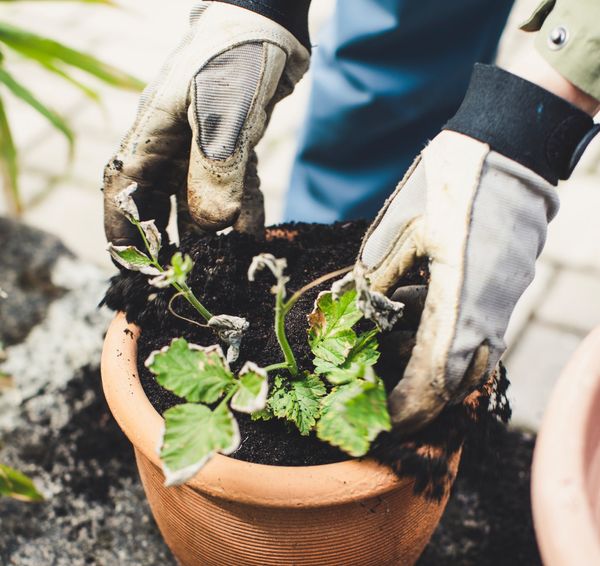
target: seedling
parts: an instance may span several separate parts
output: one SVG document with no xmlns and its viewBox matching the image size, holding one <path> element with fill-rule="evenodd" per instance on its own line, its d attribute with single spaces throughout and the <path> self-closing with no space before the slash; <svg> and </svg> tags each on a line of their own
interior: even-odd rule
<svg viewBox="0 0 600 566">
<path fill-rule="evenodd" d="M 201 303 L 187 283 L 187 279 L 194 266 L 191 256 L 176 252 L 173 256 L 170 264 L 166 269 L 160 264 L 158 257 L 162 243 L 162 236 L 153 220 L 141 221 L 138 209 L 133 197 L 138 185 L 133 183 L 118 194 L 115 199 L 117 206 L 130 222 L 137 228 L 145 248 L 145 253 L 133 245 L 123 246 L 116 246 L 111 243 L 107 245 L 107 250 L 116 262 L 129 270 L 140 272 L 153 277 L 148 282 L 158 288 L 172 287 L 178 291 L 171 301 L 170 308 L 174 298 L 181 295 L 196 310 L 210 328 L 214 330 L 221 340 L 228 345 L 227 359 L 230 363 L 238 359 L 243 334 L 249 326 L 248 322 L 243 318 L 223 314 L 215 316 Z M 174 315 L 183 318 L 171 309 Z"/>
<path fill-rule="evenodd" d="M 31 479 L 20 472 L 7 466 L 0 464 L 0 497 L 4 496 L 27 502 L 39 502 L 44 500 L 43 495 L 39 493 Z"/>
<path fill-rule="evenodd" d="M 328 279 L 341 276 L 349 270 L 341 270 L 318 279 L 286 299 L 288 278 L 285 274 L 286 260 L 266 254 L 254 257 L 247 275 L 253 281 L 258 270 L 269 269 L 277 280 L 271 292 L 275 295 L 274 328 L 284 360 L 262 368 L 248 361 L 236 376 L 231 370 L 219 346 L 201 347 L 178 337 L 168 346 L 151 354 L 145 363 L 160 385 L 186 400 L 185 404 L 175 406 L 164 413 L 165 427 L 159 451 L 166 479 L 166 485 L 176 485 L 188 480 L 217 453 L 232 454 L 240 445 L 239 429 L 233 411 L 251 414 L 253 419 L 284 419 L 295 425 L 303 436 L 314 432 L 320 438 L 356 457 L 364 456 L 375 436 L 391 427 L 383 383 L 375 374 L 373 368 L 379 357 L 376 327 L 357 334 L 353 327 L 364 317 L 358 307 L 356 290 L 345 291 L 337 300 L 331 292 L 321 293 L 309 318 L 308 342 L 314 355 L 314 372 L 300 372 L 285 330 L 285 317 L 305 292 Z M 270 392 L 268 373 L 274 373 Z"/>
</svg>

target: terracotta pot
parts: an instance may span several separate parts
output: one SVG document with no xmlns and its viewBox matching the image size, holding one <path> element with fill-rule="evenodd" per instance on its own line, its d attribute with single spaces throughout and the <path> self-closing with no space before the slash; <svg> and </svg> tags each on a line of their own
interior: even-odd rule
<svg viewBox="0 0 600 566">
<path fill-rule="evenodd" d="M 600 565 L 600 326 L 586 338 L 571 359 L 558 380 L 545 413 L 535 449 L 532 478 L 532 498 L 535 530 L 545 566 Z"/>
<path fill-rule="evenodd" d="M 439 521 L 447 501 L 447 495 L 438 503 L 413 494 L 413 481 L 398 479 L 390 469 L 368 460 L 355 460 L 319 466 L 287 467 L 252 464 L 217 454 L 191 481 L 182 486 L 166 488 L 156 450 L 164 422 L 147 399 L 139 380 L 136 363 L 138 329 L 126 323 L 125 317 L 121 314 L 115 318 L 107 334 L 102 359 L 102 376 L 105 395 L 114 417 L 133 445 L 140 475 L 154 516 L 165 540 L 180 563 L 186 565 L 327 566 L 390 565 L 413 564 L 422 552 Z M 460 456 L 458 451 L 451 460 L 451 470 L 455 476 Z"/>
</svg>

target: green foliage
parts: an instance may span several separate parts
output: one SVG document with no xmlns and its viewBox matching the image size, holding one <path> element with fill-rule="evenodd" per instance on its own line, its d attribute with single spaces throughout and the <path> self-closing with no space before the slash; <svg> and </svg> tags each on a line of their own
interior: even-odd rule
<svg viewBox="0 0 600 566">
<path fill-rule="evenodd" d="M 159 384 L 170 391 L 192 403 L 198 402 L 211 404 L 220 399 L 226 389 L 234 383 L 234 378 L 219 346 L 215 346 L 206 348 L 190 344 L 183 338 L 179 338 L 172 341 L 171 345 L 157 352 L 152 353 L 146 361 L 146 365 L 155 376 Z"/>
<path fill-rule="evenodd" d="M 7 466 L 0 464 L 0 497 L 5 496 L 28 502 L 36 502 L 43 501 L 44 497 L 39 493 L 31 480 L 22 473 Z"/>
<path fill-rule="evenodd" d="M 287 380 L 280 376 L 275 378 L 267 406 L 269 411 L 276 417 L 285 419 L 295 424 L 302 435 L 308 435 L 315 425 L 320 413 L 320 401 L 326 394 L 326 390 L 322 381 L 317 376 L 306 373 L 302 378 Z"/>
<path fill-rule="evenodd" d="M 100 97 L 94 89 L 71 75 L 73 69 L 82 71 L 88 75 L 115 87 L 133 90 L 141 90 L 144 84 L 134 77 L 90 55 L 71 48 L 57 41 L 28 31 L 0 20 L 0 45 L 41 66 L 49 72 L 58 76 L 80 90 L 92 100 L 98 101 Z M 3 101 L 0 96 L 0 168 L 9 204 L 15 214 L 20 214 L 23 209 L 18 183 L 18 154 L 13 142 L 11 127 L 5 111 Z M 0 51 L 0 83 L 14 96 L 18 97 L 42 115 L 67 138 L 71 149 L 74 142 L 74 136 L 66 121 L 57 113 L 46 105 L 30 90 L 15 79 L 6 67 L 6 62 Z M 113 5 L 111 0 L 77 0 L 80 2 Z"/>
<path fill-rule="evenodd" d="M 164 413 L 165 423 L 165 430 L 160 453 L 166 478 L 166 485 L 176 485 L 187 480 L 203 467 L 216 452 L 227 454 L 232 452 L 239 446 L 240 438 L 238 426 L 233 415 L 226 405 L 220 405 L 214 411 L 203 405 L 189 403 L 175 406 Z"/>
<path fill-rule="evenodd" d="M 266 404 L 268 389 L 268 373 L 251 362 L 247 362 L 239 373 L 239 388 L 232 398 L 231 404 L 231 408 L 237 411 L 251 414 L 257 411 L 263 410 Z"/>
<path fill-rule="evenodd" d="M 385 388 L 378 378 L 375 382 L 357 380 L 336 388 L 324 401 L 321 417 L 317 426 L 317 434 L 319 438 L 341 449 L 354 457 L 360 457 L 366 454 L 371 443 L 380 432 L 390 430 L 391 423 L 387 407 Z"/>
</svg>

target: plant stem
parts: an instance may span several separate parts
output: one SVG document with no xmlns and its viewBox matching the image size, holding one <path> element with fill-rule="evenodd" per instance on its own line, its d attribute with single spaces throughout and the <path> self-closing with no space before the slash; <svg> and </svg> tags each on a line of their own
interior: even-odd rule
<svg viewBox="0 0 600 566">
<path fill-rule="evenodd" d="M 222 406 L 227 404 L 227 403 L 239 389 L 239 382 L 238 382 L 232 386 L 225 396 L 219 403 L 215 410 L 215 412 L 221 409 Z"/>
<path fill-rule="evenodd" d="M 353 266 L 349 266 L 344 268 L 331 272 L 320 277 L 307 284 L 294 293 L 290 298 L 283 306 L 284 310 L 286 314 L 290 311 L 302 295 L 311 289 L 325 282 L 342 276 L 349 272 L 353 269 Z"/>
<path fill-rule="evenodd" d="M 183 284 L 173 284 L 174 287 L 179 291 L 183 293 L 183 295 L 188 301 L 198 312 L 204 319 L 208 322 L 213 316 L 200 302 L 194 294 L 188 284 L 184 282 Z"/>
<path fill-rule="evenodd" d="M 278 369 L 288 369 L 288 365 L 287 362 L 281 362 L 279 363 L 275 363 L 267 366 L 263 368 L 267 373 Z"/>
<path fill-rule="evenodd" d="M 286 312 L 283 297 L 283 289 L 279 289 L 276 296 L 275 319 L 275 333 L 280 346 L 285 358 L 288 371 L 295 377 L 298 375 L 298 367 L 294 355 L 287 338 L 285 330 L 285 318 Z"/>
</svg>

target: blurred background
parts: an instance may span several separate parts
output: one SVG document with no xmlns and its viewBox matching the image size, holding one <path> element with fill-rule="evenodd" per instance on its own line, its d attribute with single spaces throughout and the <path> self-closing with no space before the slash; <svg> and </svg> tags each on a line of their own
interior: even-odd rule
<svg viewBox="0 0 600 566">
<path fill-rule="evenodd" d="M 134 118 L 138 93 L 91 81 L 101 100 L 98 105 L 79 89 L 31 61 L 5 51 L 5 65 L 17 79 L 66 121 L 74 136 L 73 155 L 70 161 L 68 138 L 22 100 L 8 94 L 3 97 L 18 153 L 23 222 L 58 235 L 74 252 L 109 275 L 114 271 L 106 253 L 102 222 L 101 178 L 103 166 Z M 534 429 L 538 426 L 545 403 L 558 373 L 583 336 L 600 321 L 600 228 L 595 216 L 600 208 L 598 185 L 600 170 L 600 147 L 597 142 L 588 150 L 574 177 L 560 187 L 562 210 L 550 228 L 549 241 L 538 265 L 537 278 L 520 302 L 508 332 L 509 350 L 505 359 L 513 386 L 514 424 Z M 185 32 L 190 0 L 119 0 L 116 8 L 89 2 L 0 2 L 0 20 L 59 41 L 116 66 L 143 81 L 149 81 Z M 259 168 L 267 204 L 267 222 L 279 221 L 298 130 L 304 114 L 311 76 L 307 76 L 292 95 L 277 107 L 267 134 L 259 147 Z M 499 55 L 500 63 L 525 56 L 527 43 L 533 39 L 516 29 L 537 4 L 539 0 L 518 0 L 501 44 Z M 312 41 L 318 46 L 319 31 L 335 6 L 334 0 L 314 0 L 311 12 Z M 0 215 L 12 213 L 4 191 L 0 191 Z"/>
</svg>

